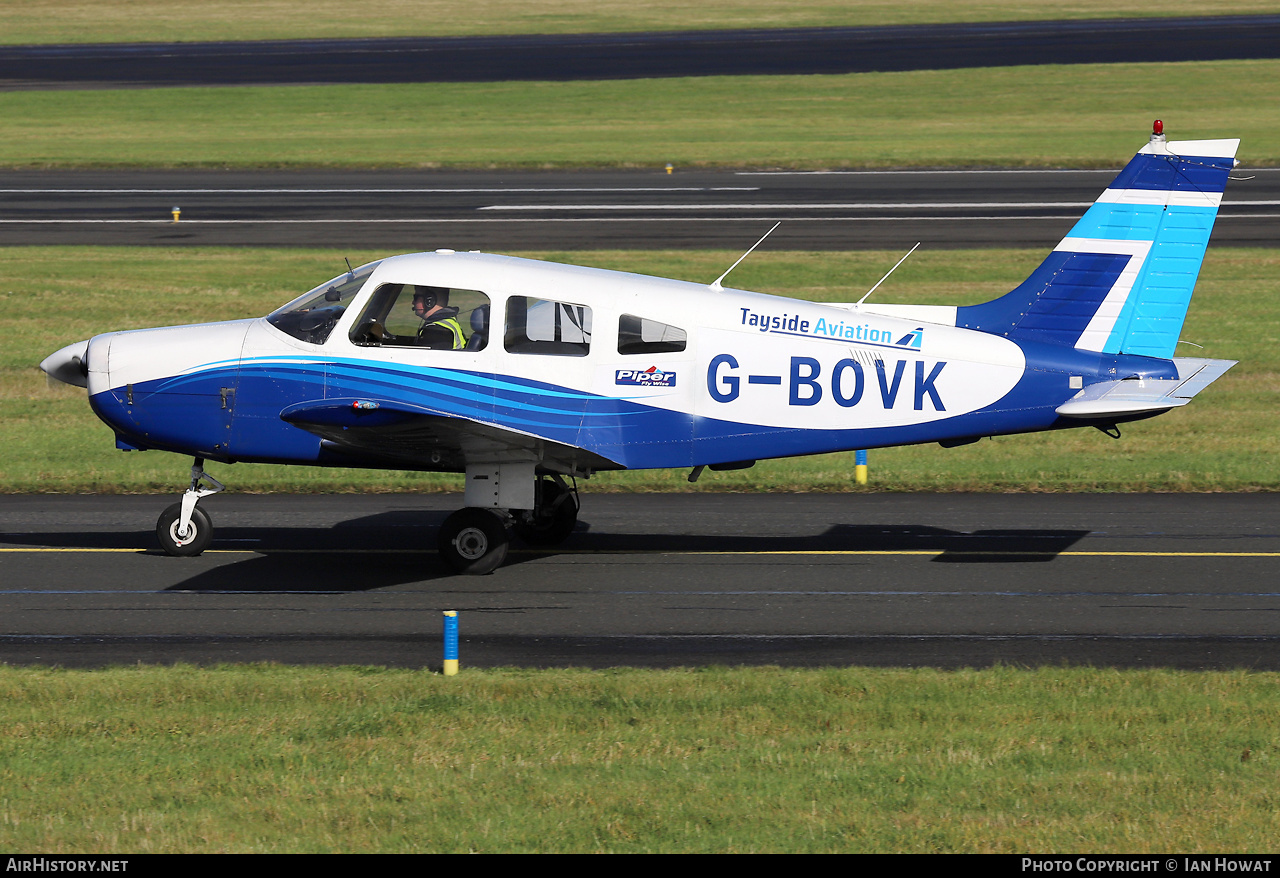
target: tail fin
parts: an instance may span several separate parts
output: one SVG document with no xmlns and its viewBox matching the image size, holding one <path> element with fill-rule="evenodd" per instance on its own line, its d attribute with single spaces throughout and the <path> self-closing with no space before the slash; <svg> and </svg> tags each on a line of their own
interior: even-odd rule
<svg viewBox="0 0 1280 878">
<path fill-rule="evenodd" d="M 1015 290 L 989 303 L 957 308 L 956 325 L 1023 340 L 1051 342 L 1090 351 L 1170 358 L 1179 337 L 1239 140 L 1166 142 L 1159 121 L 1154 134 L 1036 271 Z"/>
</svg>

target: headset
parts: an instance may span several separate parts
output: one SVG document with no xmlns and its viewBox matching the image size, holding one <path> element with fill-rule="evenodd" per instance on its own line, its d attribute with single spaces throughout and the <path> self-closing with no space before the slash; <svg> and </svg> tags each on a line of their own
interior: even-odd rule
<svg viewBox="0 0 1280 878">
<path fill-rule="evenodd" d="M 415 286 L 415 292 L 413 298 L 415 304 L 418 300 L 422 300 L 425 310 L 429 311 L 438 304 L 442 305 L 446 305 L 448 301 L 448 290 L 443 288 L 427 286 Z"/>
</svg>

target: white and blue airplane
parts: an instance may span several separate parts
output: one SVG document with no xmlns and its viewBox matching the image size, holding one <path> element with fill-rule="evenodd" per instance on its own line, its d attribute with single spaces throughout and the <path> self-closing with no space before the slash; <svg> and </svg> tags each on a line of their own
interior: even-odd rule
<svg viewBox="0 0 1280 878">
<path fill-rule="evenodd" d="M 465 507 L 445 520 L 438 541 L 442 557 L 459 573 L 486 573 L 503 563 L 512 531 L 531 544 L 557 544 L 573 531 L 579 507 L 575 481 L 601 471 L 649 468 L 736 469 L 763 459 L 932 442 L 951 448 L 989 436 L 1093 426 L 1118 436 L 1117 425 L 1183 406 L 1235 362 L 1173 356 L 1239 140 L 1166 141 L 1159 122 L 1152 137 L 1036 270 L 1009 294 L 972 307 L 815 303 L 710 285 L 479 253 L 444 250 L 391 257 L 350 270 L 262 318 L 102 334 L 59 350 L 40 364 L 48 376 L 87 388 L 93 411 L 114 430 L 120 450 L 158 449 L 194 456 L 189 490 L 159 518 L 157 536 L 169 555 L 197 555 L 211 543 L 212 525 L 197 501 L 223 487 L 203 470 L 206 459 L 465 473 Z"/>
</svg>

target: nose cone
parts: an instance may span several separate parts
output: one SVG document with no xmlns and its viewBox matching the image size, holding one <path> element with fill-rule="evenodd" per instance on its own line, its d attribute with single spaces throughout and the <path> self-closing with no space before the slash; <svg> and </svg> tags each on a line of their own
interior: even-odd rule
<svg viewBox="0 0 1280 878">
<path fill-rule="evenodd" d="M 89 340 L 84 340 L 66 346 L 45 358 L 40 364 L 40 368 L 52 379 L 71 385 L 82 387 L 88 387 L 88 356 Z"/>
</svg>

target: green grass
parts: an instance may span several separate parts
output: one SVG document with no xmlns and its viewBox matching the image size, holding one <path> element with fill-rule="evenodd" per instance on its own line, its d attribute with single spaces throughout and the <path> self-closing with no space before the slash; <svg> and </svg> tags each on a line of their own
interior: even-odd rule
<svg viewBox="0 0 1280 878">
<path fill-rule="evenodd" d="M 1257 100 L 1259 94 L 1280 93 L 1280 60 L 1155 64 L 1083 65 L 821 76 L 727 77 L 556 83 L 540 82 L 161 89 L 108 91 L 0 92 L 0 168 L 120 167 L 625 167 L 698 166 L 827 168 L 917 166 L 1017 166 L 1118 167 L 1144 143 L 1153 119 L 1162 117 L 1172 139 L 1242 137 L 1241 160 L 1247 167 L 1279 162 L 1280 103 Z"/>
<path fill-rule="evenodd" d="M 26 0 L 0 0 L 0 44 L 170 41 L 598 32 L 698 29 L 845 26 L 956 22 L 1205 15 L 1205 5 L 1187 0 L 1168 0 L 1157 7 L 1132 0 L 1078 0 L 1051 4 L 1014 0 L 956 3 L 944 0 L 815 2 L 811 0 L 723 0 L 691 4 L 677 0 L 560 0 L 554 4 L 539 0 L 388 0 L 356 4 L 332 0 L 47 0 L 35 5 Z M 1213 7 L 1213 15 L 1273 13 L 1271 0 L 1224 0 Z"/>
<path fill-rule="evenodd" d="M 31 248 L 0 249 L 0 393 L 0 492 L 173 492 L 184 480 L 189 460 L 162 452 L 124 454 L 115 450 L 110 430 L 93 417 L 79 388 L 47 386 L 35 363 L 60 346 L 105 331 L 261 315 L 342 270 L 344 255 L 356 262 L 387 254 L 278 249 Z M 1186 408 L 1124 427 L 1120 443 L 1092 429 L 999 438 L 948 451 L 932 445 L 874 451 L 871 455 L 872 489 L 951 491 L 1227 491 L 1280 489 L 1280 436 L 1273 427 L 1280 399 L 1280 252 L 1276 250 L 1210 249 L 1182 337 L 1205 346 L 1184 353 L 1242 361 Z M 1023 250 L 925 251 L 910 258 L 875 296 L 882 302 L 970 304 L 994 298 L 1018 284 L 1045 255 Z M 901 254 L 880 252 L 808 253 L 758 251 L 733 273 L 735 286 L 827 302 L 859 298 Z M 603 474 L 585 485 L 589 491 L 852 491 L 852 453 L 758 463 L 752 470 L 707 474 L 693 487 L 682 470 Z M 460 489 L 458 476 L 241 464 L 231 467 L 213 465 L 213 474 L 238 491 L 424 491 Z M 740 254 L 717 251 L 529 253 L 523 255 L 706 282 L 715 277 Z"/>
<path fill-rule="evenodd" d="M 1276 674 L 1065 669 L 960 671 L 841 669 L 809 670 L 752 669 L 568 671 L 466 670 L 451 679 L 427 672 L 368 668 L 188 667 L 78 671 L 0 668 L 0 849 L 46 854 L 186 852 L 765 852 L 1233 853 L 1274 851 L 1280 840 L 1280 742 L 1274 721 L 1280 702 Z"/>
</svg>

